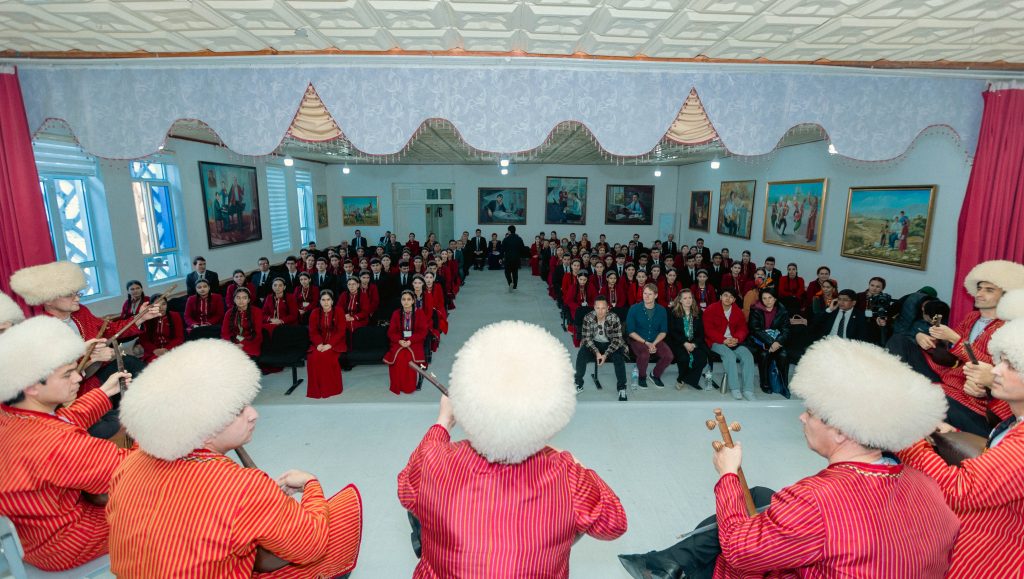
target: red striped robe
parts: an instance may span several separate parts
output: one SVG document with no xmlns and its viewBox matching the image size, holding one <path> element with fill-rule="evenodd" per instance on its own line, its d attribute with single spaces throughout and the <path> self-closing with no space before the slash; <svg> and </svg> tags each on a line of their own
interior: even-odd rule
<svg viewBox="0 0 1024 579">
<path fill-rule="evenodd" d="M 937 481 L 949 504 L 961 519 L 961 531 L 954 549 L 952 566 L 947 577 L 952 578 L 1024 577 L 1024 427 L 1017 425 L 995 447 L 987 450 L 979 457 L 963 461 L 959 467 L 950 466 L 938 456 L 927 442 L 923 441 L 897 454 L 905 463 L 923 471 Z"/>
<path fill-rule="evenodd" d="M 112 408 L 108 397 L 99 389 L 79 397 L 71 406 L 55 411 L 57 416 L 0 405 L 0 513 L 13 521 L 25 551 L 24 560 L 42 570 L 55 571 L 77 567 L 106 553 L 108 529 L 103 509 L 83 501 L 82 491 L 97 494 L 106 493 L 114 470 L 129 453 L 109 441 L 89 436 L 86 429 Z"/>
<path fill-rule="evenodd" d="M 294 564 L 263 577 L 331 577 L 349 572 L 356 565 L 362 528 L 362 507 L 358 490 L 352 484 L 327 501 L 317 480 L 306 483 L 300 502 L 284 494 L 273 479 L 257 469 L 244 469 L 224 455 L 199 449 L 180 459 L 168 462 L 138 451 L 114 473 L 106 515 L 110 524 L 110 548 L 111 570 L 119 579 L 170 577 L 201 579 L 252 577 L 257 545 Z"/>
<path fill-rule="evenodd" d="M 452 577 L 502 579 L 567 577 L 570 549 L 577 536 L 584 533 L 603 540 L 614 540 L 626 531 L 626 516 L 617 496 L 595 472 L 577 464 L 570 453 L 545 448 L 522 463 L 513 465 L 493 464 L 473 450 L 468 441 L 451 443 L 449 431 L 436 424 L 429 429 L 398 478 L 398 499 L 422 524 L 422 557 L 414 573 L 413 578 L 448 578 Z"/>
<path fill-rule="evenodd" d="M 964 346 L 976 321 L 980 319 L 980 313 L 976 310 L 969 313 L 954 329 L 961 337 L 960 341 L 950 346 L 949 351 L 962 362 L 954 368 L 939 365 L 933 362 L 930 356 L 924 356 L 929 365 L 940 377 L 941 385 L 946 395 L 960 403 L 979 415 L 985 416 L 988 408 L 1002 420 L 1009 418 L 1012 414 L 1007 402 L 992 398 L 976 398 L 965 393 L 963 387 L 967 380 L 962 366 L 970 361 Z M 971 345 L 978 361 L 993 364 L 988 348 L 988 344 L 994 332 L 1003 326 L 1004 320 L 997 319 L 992 321 Z"/>
<path fill-rule="evenodd" d="M 716 508 L 722 552 L 715 567 L 715 578 L 761 577 L 773 571 L 789 576 L 817 578 L 834 577 L 901 579 L 940 578 L 947 571 L 959 524 L 956 517 L 945 503 L 937 485 L 921 472 L 901 465 L 889 466 L 841 461 L 776 493 L 768 510 L 754 517 L 748 517 L 738 477 L 731 474 L 722 476 L 715 488 Z"/>
<path fill-rule="evenodd" d="M 129 326 L 118 340 L 124 342 L 131 338 L 139 335 L 141 331 L 139 327 L 131 324 L 131 320 L 119 320 L 111 321 L 102 336 L 98 335 L 103 323 L 103 319 L 96 316 L 85 306 L 81 305 L 79 310 L 71 314 L 71 319 L 77 328 L 82 339 L 86 341 L 100 337 L 110 338 L 124 327 Z M 79 397 L 103 385 L 94 374 L 92 377 L 83 380 L 79 389 Z M 105 362 L 103 366 L 114 362 Z M 90 423 L 87 427 L 93 425 Z"/>
</svg>

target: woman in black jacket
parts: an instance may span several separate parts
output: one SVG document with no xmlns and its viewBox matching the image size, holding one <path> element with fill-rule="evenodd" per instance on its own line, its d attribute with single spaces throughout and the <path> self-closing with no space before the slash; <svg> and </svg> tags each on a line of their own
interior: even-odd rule
<svg viewBox="0 0 1024 579">
<path fill-rule="evenodd" d="M 776 364 L 781 380 L 781 394 L 787 398 L 791 397 L 788 388 L 789 356 L 786 347 L 790 337 L 790 323 L 789 314 L 784 306 L 779 302 L 775 289 L 765 288 L 759 292 L 759 300 L 751 307 L 748 322 L 750 331 L 747 341 L 749 347 L 758 362 L 762 391 L 771 392 L 769 374 L 772 361 Z"/>
<path fill-rule="evenodd" d="M 678 391 L 687 385 L 699 390 L 710 389 L 700 385 L 701 375 L 708 362 L 708 356 L 700 310 L 690 289 L 683 289 L 669 305 L 669 330 L 666 342 L 672 351 L 679 372 L 676 387 Z"/>
</svg>

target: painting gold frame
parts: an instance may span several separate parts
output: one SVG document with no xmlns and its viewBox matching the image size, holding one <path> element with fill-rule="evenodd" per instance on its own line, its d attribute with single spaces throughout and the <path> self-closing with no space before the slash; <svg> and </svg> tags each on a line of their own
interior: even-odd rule
<svg viewBox="0 0 1024 579">
<path fill-rule="evenodd" d="M 898 186 L 876 186 L 850 187 L 849 192 L 842 239 L 840 248 L 841 256 L 850 258 L 919 270 L 926 270 L 928 253 L 930 245 L 935 199 L 938 189 L 936 184 L 930 185 Z M 872 227 L 862 222 L 870 218 L 866 215 L 861 216 L 857 203 L 872 207 L 877 216 L 878 207 L 885 207 L 889 213 L 917 207 L 916 214 L 910 218 L 907 246 L 903 251 L 898 247 L 899 233 L 893 230 L 885 240 L 880 239 L 876 246 L 873 240 L 866 247 L 860 235 L 860 248 L 850 248 L 853 236 L 865 231 L 870 231 Z M 913 220 L 920 216 L 922 208 L 926 216 L 919 248 L 915 250 L 919 256 L 919 260 L 895 259 L 887 255 L 905 256 L 913 230 L 920 230 L 919 224 L 913 224 Z M 887 192 L 907 196 L 903 204 L 895 203 L 891 197 L 882 201 Z M 927 194 L 927 207 L 924 209 L 924 200 L 911 197 L 914 192 L 923 195 Z M 855 201 L 854 196 L 859 193 L 865 194 L 864 198 Z M 876 235 L 882 234 L 877 222 L 879 218 L 875 217 L 877 231 Z M 892 232 L 897 234 L 897 243 L 892 243 Z M 851 215 L 857 220 L 851 230 Z M 889 219 L 882 218 L 883 223 Z M 874 198 L 866 197 L 873 194 Z M 894 214 L 895 219 L 900 214 Z"/>
<path fill-rule="evenodd" d="M 827 200 L 828 178 L 813 179 L 780 181 L 770 181 L 766 183 L 766 189 L 764 205 L 764 222 L 762 239 L 764 243 L 796 248 L 811 251 L 820 251 L 824 220 L 825 206 Z M 802 242 L 795 240 L 786 240 L 785 236 L 794 234 L 805 239 L 811 222 L 807 213 L 811 208 L 802 208 L 799 222 L 791 214 L 793 229 L 781 235 L 772 220 L 773 216 L 770 209 L 777 200 L 777 195 L 793 194 L 802 186 L 812 186 L 809 196 L 813 198 L 817 205 L 813 227 L 814 240 Z M 803 233 L 800 233 L 800 227 L 803 227 Z M 819 185 L 821 190 L 816 190 Z M 791 224 L 787 221 L 786 226 Z"/>
</svg>

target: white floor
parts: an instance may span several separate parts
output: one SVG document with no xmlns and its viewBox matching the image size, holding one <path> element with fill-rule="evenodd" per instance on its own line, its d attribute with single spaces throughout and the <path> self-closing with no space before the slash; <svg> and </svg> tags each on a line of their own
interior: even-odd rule
<svg viewBox="0 0 1024 579">
<path fill-rule="evenodd" d="M 716 392 L 674 389 L 675 369 L 667 371 L 669 388 L 630 392 L 630 402 L 616 402 L 612 369 L 602 369 L 606 389 L 597 392 L 589 379 L 572 423 L 552 443 L 571 452 L 600 474 L 620 496 L 629 518 L 630 531 L 611 544 L 586 538 L 573 548 L 571 578 L 627 577 L 615 555 L 665 547 L 714 510 L 713 485 L 717 478 L 711 465 L 711 441 L 718 437 L 703 426 L 715 407 L 723 407 L 728 420 L 739 420 L 744 428 L 736 437 L 744 443 L 746 475 L 750 484 L 779 488 L 823 468 L 825 462 L 805 448 L 799 422 L 800 402 L 765 395 L 757 402 L 737 402 Z M 398 397 L 388 392 L 386 366 L 360 366 L 344 375 L 345 394 L 326 400 L 306 400 L 303 383 L 290 397 L 282 395 L 291 376 L 280 374 L 266 377 L 256 405 L 262 417 L 254 440 L 247 448 L 259 466 L 274 476 L 288 468 L 304 468 L 318 475 L 330 493 L 350 482 L 358 484 L 363 495 L 366 519 L 361 557 L 354 578 L 394 578 L 411 576 L 416 560 L 410 547 L 408 522 L 396 496 L 396 477 L 425 430 L 435 421 L 438 393 L 429 387 L 411 396 Z M 433 371 L 445 381 L 456 349 L 476 329 L 489 322 L 514 318 L 541 324 L 560 336 L 571 350 L 571 341 L 559 328 L 557 311 L 543 284 L 524 270 L 517 293 L 508 294 L 501 272 L 472 272 L 450 316 L 451 328 L 434 358 Z"/>
</svg>

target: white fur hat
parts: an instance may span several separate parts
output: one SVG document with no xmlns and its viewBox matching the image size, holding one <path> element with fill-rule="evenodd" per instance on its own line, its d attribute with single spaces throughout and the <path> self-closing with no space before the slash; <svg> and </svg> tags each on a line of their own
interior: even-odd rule
<svg viewBox="0 0 1024 579">
<path fill-rule="evenodd" d="M 146 453 L 165 460 L 175 460 L 202 446 L 205 440 L 218 433 L 231 423 L 259 392 L 261 373 L 255 363 L 237 346 L 219 339 L 204 339 L 185 343 L 153 361 L 134 381 L 122 399 L 120 411 L 121 422 Z"/>
<path fill-rule="evenodd" d="M 1008 322 L 994 332 L 988 344 L 988 349 L 994 363 L 998 364 L 1001 359 L 1005 359 L 1019 372 L 1024 371 L 1024 319 L 1016 319 Z"/>
<path fill-rule="evenodd" d="M 13 299 L 5 293 L 0 292 L 0 323 L 9 322 L 15 324 L 25 320 L 25 316 L 23 311 Z"/>
<path fill-rule="evenodd" d="M 830 337 L 819 341 L 809 348 L 800 361 L 790 386 L 793 392 L 804 399 L 806 407 L 818 418 L 865 446 L 877 449 L 895 451 L 904 449 L 932 432 L 945 417 L 947 404 L 942 390 L 895 357 L 879 347 L 865 342 Z"/>
<path fill-rule="evenodd" d="M 450 377 L 450 397 L 456 419 L 466 433 L 473 448 L 491 462 L 520 463 L 542 449 L 552 437 L 568 424 L 575 411 L 576 395 L 573 380 L 574 372 L 567 349 L 559 340 L 539 326 L 519 321 L 504 321 L 485 326 L 473 334 L 456 354 Z"/>
<path fill-rule="evenodd" d="M 61 366 L 75 361 L 83 355 L 85 350 L 85 343 L 77 334 L 61 321 L 48 316 L 37 316 L 16 325 L 0 335 L 0 368 L 4 368 L 0 375 L 0 402 L 14 398 L 26 388 L 44 379 L 55 370 Z"/>
<path fill-rule="evenodd" d="M 1011 321 L 1017 319 L 1024 318 L 1024 289 L 1017 289 L 1006 292 L 1001 298 L 997 306 L 997 318 L 1006 321 Z"/>
<path fill-rule="evenodd" d="M 1006 291 L 1024 288 L 1024 265 L 1005 260 L 992 260 L 978 264 L 969 272 L 964 281 L 964 286 L 970 295 L 975 296 L 977 292 L 977 283 L 982 282 L 988 282 Z"/>
<path fill-rule="evenodd" d="M 57 298 L 75 293 L 85 288 L 87 284 L 84 274 L 78 265 L 68 261 L 60 261 L 46 264 L 28 267 L 17 271 L 10 278 L 11 289 L 23 298 L 30 305 L 39 305 Z"/>
</svg>

